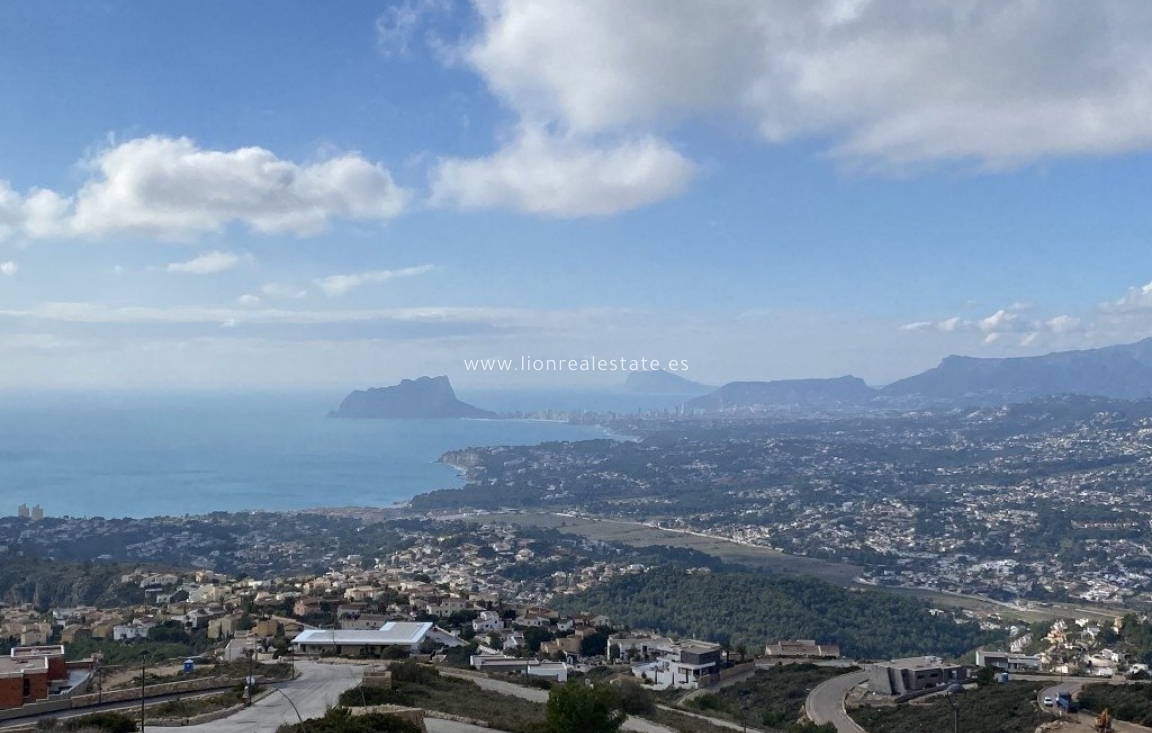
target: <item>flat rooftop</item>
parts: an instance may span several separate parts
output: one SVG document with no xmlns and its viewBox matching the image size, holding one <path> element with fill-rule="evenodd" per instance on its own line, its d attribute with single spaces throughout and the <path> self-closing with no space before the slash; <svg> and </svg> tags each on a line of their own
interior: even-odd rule
<svg viewBox="0 0 1152 733">
<path fill-rule="evenodd" d="M 43 656 L 14 659 L 10 657 L 0 657 L 0 677 L 21 677 L 29 673 L 39 673 L 48 674 L 48 658 Z"/>
<path fill-rule="evenodd" d="M 401 622 L 391 621 L 386 623 L 378 630 L 341 630 L 309 629 L 302 632 L 292 640 L 294 644 L 339 645 L 357 646 L 392 645 L 412 646 L 420 643 L 434 626 L 433 622 Z"/>
</svg>

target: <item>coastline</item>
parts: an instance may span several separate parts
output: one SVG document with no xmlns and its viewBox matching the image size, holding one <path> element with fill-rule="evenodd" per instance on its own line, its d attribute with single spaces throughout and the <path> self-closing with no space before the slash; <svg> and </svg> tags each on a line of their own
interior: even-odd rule
<svg viewBox="0 0 1152 733">
<path fill-rule="evenodd" d="M 0 487 L 0 515 L 16 515 L 18 506 L 40 503 L 46 517 L 146 519 L 215 513 L 308 511 L 323 508 L 367 506 L 404 510 L 414 497 L 437 490 L 461 488 L 467 482 L 467 469 L 438 460 L 445 452 L 473 447 L 535 445 L 545 442 L 614 437 L 601 426 L 567 424 L 563 422 L 512 420 L 331 420 L 313 399 L 273 399 L 263 395 L 253 398 L 206 399 L 176 396 L 167 400 L 91 405 L 45 412 L 32 403 L 17 405 L 0 417 L 0 437 L 10 448 L 0 465 L 10 480 Z M 41 470 L 45 463 L 59 468 L 49 477 Z"/>
</svg>

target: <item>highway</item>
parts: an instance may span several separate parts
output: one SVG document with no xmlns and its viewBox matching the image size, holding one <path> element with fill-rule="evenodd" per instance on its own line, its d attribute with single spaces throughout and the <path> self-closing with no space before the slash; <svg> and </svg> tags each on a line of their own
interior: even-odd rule
<svg viewBox="0 0 1152 733">
<path fill-rule="evenodd" d="M 826 681 L 812 690 L 805 702 L 805 709 L 809 718 L 818 724 L 831 722 L 839 733 L 867 733 L 854 722 L 847 714 L 844 705 L 844 699 L 851 689 L 867 681 L 869 674 L 866 670 L 839 676 Z"/>
</svg>

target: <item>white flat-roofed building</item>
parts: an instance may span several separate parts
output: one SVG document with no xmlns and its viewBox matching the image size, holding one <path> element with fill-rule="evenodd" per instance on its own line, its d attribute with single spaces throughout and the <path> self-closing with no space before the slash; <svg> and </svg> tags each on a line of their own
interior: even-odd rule
<svg viewBox="0 0 1152 733">
<path fill-rule="evenodd" d="M 335 654 L 343 656 L 380 655 L 387 647 L 400 647 L 416 653 L 426 640 L 437 646 L 459 646 L 467 643 L 439 628 L 432 622 L 417 622 L 389 621 L 376 630 L 330 629 L 308 629 L 299 634 L 292 643 L 297 652 L 303 654 Z"/>
</svg>

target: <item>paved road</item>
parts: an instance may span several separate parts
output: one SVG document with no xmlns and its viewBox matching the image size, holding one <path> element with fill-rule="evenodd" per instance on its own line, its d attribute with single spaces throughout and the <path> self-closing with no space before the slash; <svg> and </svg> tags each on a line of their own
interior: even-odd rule
<svg viewBox="0 0 1152 733">
<path fill-rule="evenodd" d="M 1037 702 L 1042 708 L 1054 713 L 1059 713 L 1059 708 L 1055 705 L 1055 701 L 1058 697 L 1059 693 L 1068 693 L 1075 695 L 1079 692 L 1083 684 L 1080 680 L 1067 680 L 1044 688 L 1037 695 Z M 1042 704 L 1045 697 L 1050 697 L 1053 701 L 1053 705 L 1047 707 Z"/>
<path fill-rule="evenodd" d="M 1122 682 L 1105 678 L 1097 678 L 1086 680 L 1069 680 L 1045 688 L 1038 693 L 1038 703 L 1043 708 L 1042 700 L 1046 696 L 1050 696 L 1055 700 L 1060 692 L 1066 692 L 1076 695 L 1085 683 L 1106 682 L 1113 684 L 1129 684 L 1128 679 Z M 1136 724 L 1123 721 L 1113 720 L 1114 730 L 1118 733 L 1148 733 L 1152 729 Z M 1094 730 L 1095 714 L 1091 713 L 1081 713 L 1074 717 L 1075 722 L 1080 723 L 1084 730 Z M 1059 715 L 1059 707 L 1053 706 L 1047 709 L 1055 715 Z"/>
<path fill-rule="evenodd" d="M 549 693 L 543 689 L 527 687 L 513 683 L 481 676 L 475 676 L 463 674 L 458 674 L 446 669 L 441 669 L 441 674 L 466 679 L 475 683 L 482 689 L 527 700 L 538 703 L 547 703 Z"/>
<path fill-rule="evenodd" d="M 830 722 L 834 725 L 839 733 L 866 733 L 863 729 L 852 721 L 845 711 L 844 700 L 850 689 L 868 680 L 869 672 L 861 671 L 835 677 L 814 688 L 806 700 L 805 707 L 808 717 L 818 724 Z"/>
<path fill-rule="evenodd" d="M 744 732 L 755 733 L 767 733 L 763 730 L 752 726 L 746 726 L 740 723 L 736 723 L 726 720 L 692 712 L 683 709 L 670 707 L 665 705 L 658 705 L 656 707 L 685 716 L 691 717 L 703 720 L 708 722 L 715 726 Z"/>
<path fill-rule="evenodd" d="M 340 693 L 360 683 L 366 667 L 355 665 L 332 665 L 297 661 L 296 666 L 301 674 L 297 679 L 277 686 L 283 694 L 274 692 L 250 707 L 225 718 L 205 724 L 176 728 L 165 728 L 149 725 L 148 731 L 184 731 L 190 733 L 273 733 L 281 724 L 298 722 L 299 718 L 292 707 L 293 703 L 303 719 L 323 716 L 329 708 L 335 706 Z"/>
</svg>

